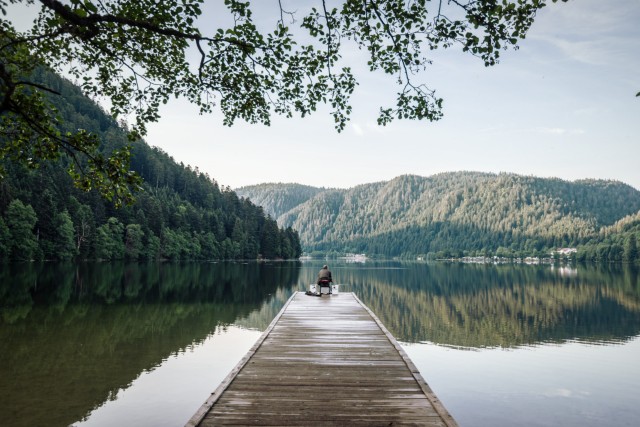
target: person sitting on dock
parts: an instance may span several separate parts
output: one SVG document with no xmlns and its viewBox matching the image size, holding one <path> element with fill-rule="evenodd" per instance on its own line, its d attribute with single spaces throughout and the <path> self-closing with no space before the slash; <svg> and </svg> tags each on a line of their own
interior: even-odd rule
<svg viewBox="0 0 640 427">
<path fill-rule="evenodd" d="M 323 285 L 328 286 L 331 282 L 332 284 L 332 274 L 327 265 L 324 265 L 318 274 L 317 284 L 321 286 Z"/>
</svg>

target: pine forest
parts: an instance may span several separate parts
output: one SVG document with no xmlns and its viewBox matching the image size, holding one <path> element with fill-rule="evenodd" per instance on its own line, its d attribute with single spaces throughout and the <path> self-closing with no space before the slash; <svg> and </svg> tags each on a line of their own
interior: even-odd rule
<svg viewBox="0 0 640 427">
<path fill-rule="evenodd" d="M 99 259 L 103 260 L 126 259 L 288 259 L 300 257 L 301 249 L 298 234 L 291 228 L 282 229 L 262 208 L 239 196 L 228 187 L 220 187 L 216 181 L 196 168 L 176 163 L 168 154 L 137 140 L 133 143 L 131 167 L 144 179 L 142 191 L 137 192 L 135 204 L 117 208 L 94 191 L 85 192 L 74 187 L 67 171 L 71 159 L 66 158 L 32 169 L 20 163 L 1 160 L 8 175 L 0 183 L 0 259 L 27 260 Z M 37 72 L 38 79 L 61 94 L 52 98 L 65 126 L 69 128 L 79 128 L 98 135 L 105 143 L 103 149 L 110 151 L 128 144 L 126 132 L 95 103 L 83 95 L 78 87 L 51 73 L 39 68 Z"/>
</svg>

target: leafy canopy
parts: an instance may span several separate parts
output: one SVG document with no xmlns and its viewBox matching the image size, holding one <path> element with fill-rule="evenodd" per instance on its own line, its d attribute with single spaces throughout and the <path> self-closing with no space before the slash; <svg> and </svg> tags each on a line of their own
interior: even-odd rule
<svg viewBox="0 0 640 427">
<path fill-rule="evenodd" d="M 219 108 L 227 126 L 239 119 L 269 125 L 272 114 L 307 116 L 321 104 L 329 104 L 337 131 L 343 130 L 351 112 L 349 99 L 358 81 L 341 57 L 349 44 L 367 52 L 369 71 L 381 70 L 393 78 L 398 86 L 396 105 L 381 106 L 378 123 L 383 126 L 395 119 L 416 119 L 439 120 L 442 116 L 442 101 L 429 86 L 415 80 L 431 62 L 426 55 L 432 49 L 457 47 L 483 60 L 487 67 L 498 63 L 501 51 L 516 45 L 526 35 L 538 12 L 548 0 L 480 0 L 476 1 L 374 0 L 313 1 L 305 12 L 290 12 L 287 8 L 300 6 L 297 2 L 273 4 L 272 29 L 260 30 L 254 20 L 255 3 L 236 0 L 225 0 L 218 15 L 230 16 L 230 25 L 217 29 L 201 28 L 198 23 L 204 0 L 67 0 L 0 0 L 3 17 L 0 26 L 0 155 L 36 167 L 44 160 L 58 159 L 64 152 L 72 159 L 69 170 L 80 188 L 95 188 L 117 204 L 133 200 L 132 192 L 140 188 L 140 178 L 128 169 L 129 147 L 105 154 L 97 137 L 82 129 L 64 131 L 52 102 L 57 91 L 32 79 L 35 66 L 45 66 L 75 79 L 87 95 L 106 100 L 115 119 L 131 118 L 130 140 L 145 136 L 147 123 L 159 120 L 159 108 L 173 97 L 185 97 L 205 114 Z M 18 32 L 7 15 L 10 4 L 40 9 L 30 30 Z M 294 37 L 292 26 L 297 26 L 299 35 Z"/>
</svg>

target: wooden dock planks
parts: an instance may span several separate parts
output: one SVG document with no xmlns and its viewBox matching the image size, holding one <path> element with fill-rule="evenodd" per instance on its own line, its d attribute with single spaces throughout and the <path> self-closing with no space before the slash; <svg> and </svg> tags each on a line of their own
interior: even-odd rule
<svg viewBox="0 0 640 427">
<path fill-rule="evenodd" d="M 190 427 L 231 425 L 324 426 L 347 425 L 354 426 L 393 426 L 408 425 L 457 427 L 456 422 L 438 400 L 402 348 L 371 311 L 353 293 L 341 293 L 335 296 L 312 297 L 300 292 L 294 294 L 258 341 L 186 425 Z"/>
</svg>

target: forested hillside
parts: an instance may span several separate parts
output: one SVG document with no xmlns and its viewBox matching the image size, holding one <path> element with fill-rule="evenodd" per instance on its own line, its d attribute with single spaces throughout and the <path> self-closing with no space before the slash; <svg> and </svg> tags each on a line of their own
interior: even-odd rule
<svg viewBox="0 0 640 427">
<path fill-rule="evenodd" d="M 262 208 L 242 198 L 228 188 L 220 188 L 216 181 L 197 170 L 176 162 L 167 154 L 140 141 L 133 143 L 131 168 L 144 178 L 143 191 L 138 193 L 136 204 L 117 209 L 94 191 L 86 192 L 75 189 L 66 170 L 70 160 L 63 157 L 60 162 L 33 169 L 1 159 L 8 175 L 0 181 L 0 259 L 69 259 L 77 256 L 83 259 L 215 259 L 297 258 L 301 252 L 298 234 L 291 228 L 279 229 L 275 220 L 265 214 Z M 84 129 L 101 137 L 105 151 L 127 144 L 126 134 L 113 119 L 69 82 L 40 69 L 37 78 L 63 95 L 52 98 L 67 127 Z"/>
<path fill-rule="evenodd" d="M 638 242 L 640 239 L 640 212 L 621 219 L 611 226 L 602 228 L 598 234 L 591 239 L 584 245 L 580 247 L 577 256 L 579 260 L 621 262 L 640 262 L 640 254 L 638 250 Z"/>
<path fill-rule="evenodd" d="M 502 173 L 498 174 L 467 172 L 456 172 L 423 177 L 409 175 L 401 176 L 390 181 L 363 185 L 345 190 L 326 190 L 278 217 L 279 224 L 300 230 L 302 244 L 307 251 L 364 252 L 371 255 L 396 256 L 416 256 L 438 253 L 455 256 L 483 254 L 503 255 L 548 253 L 549 249 L 568 246 L 575 247 L 599 236 L 603 227 L 611 226 L 624 217 L 640 212 L 640 192 L 622 182 L 597 180 L 568 181 Z"/>
<path fill-rule="evenodd" d="M 279 217 L 293 208 L 305 202 L 321 192 L 325 191 L 325 188 L 320 188 L 298 184 L 288 184 L 278 183 L 274 184 L 268 183 L 242 187 L 234 190 L 238 195 L 249 199 L 255 204 L 264 208 L 265 212 L 275 218 Z"/>
</svg>

